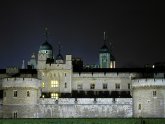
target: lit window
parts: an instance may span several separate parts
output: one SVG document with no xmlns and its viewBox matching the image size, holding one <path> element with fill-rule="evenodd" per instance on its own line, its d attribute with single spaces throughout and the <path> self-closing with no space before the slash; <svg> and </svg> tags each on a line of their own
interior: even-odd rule
<svg viewBox="0 0 165 124">
<path fill-rule="evenodd" d="M 59 86 L 58 81 L 51 81 L 51 87 L 58 87 Z"/>
<path fill-rule="evenodd" d="M 138 106 L 138 110 L 141 110 L 142 107 L 140 103 Z"/>
<path fill-rule="evenodd" d="M 17 97 L 17 91 L 15 89 L 13 92 L 13 97 Z"/>
<path fill-rule="evenodd" d="M 95 84 L 90 84 L 90 89 L 95 89 Z"/>
<path fill-rule="evenodd" d="M 156 91 L 153 91 L 153 97 L 156 97 L 157 94 Z"/>
<path fill-rule="evenodd" d="M 42 85 L 43 89 L 45 87 L 45 83 L 43 81 Z"/>
<path fill-rule="evenodd" d="M 13 118 L 17 118 L 17 112 L 13 112 Z"/>
<path fill-rule="evenodd" d="M 27 97 L 30 97 L 30 91 L 27 91 Z"/>
<path fill-rule="evenodd" d="M 83 85 L 82 84 L 78 84 L 77 87 L 78 90 L 82 90 L 83 89 Z"/>
<path fill-rule="evenodd" d="M 130 89 L 130 84 L 128 84 L 128 89 Z"/>
<path fill-rule="evenodd" d="M 103 89 L 107 89 L 107 84 L 103 84 Z"/>
<path fill-rule="evenodd" d="M 51 98 L 53 98 L 57 100 L 59 97 L 58 93 L 51 93 Z"/>
<path fill-rule="evenodd" d="M 120 84 L 115 84 L 116 89 L 120 89 Z"/>
</svg>

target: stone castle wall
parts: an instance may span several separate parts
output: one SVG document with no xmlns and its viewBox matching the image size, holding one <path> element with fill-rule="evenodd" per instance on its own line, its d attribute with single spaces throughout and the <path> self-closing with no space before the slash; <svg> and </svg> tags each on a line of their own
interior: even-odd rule
<svg viewBox="0 0 165 124">
<path fill-rule="evenodd" d="M 2 79 L 2 87 L 4 88 L 19 87 L 27 87 L 32 88 L 30 87 L 34 88 L 39 89 L 37 88 L 41 86 L 41 85 L 40 81 L 38 79 L 32 78 L 6 78 Z"/>
<path fill-rule="evenodd" d="M 81 85 L 82 85 L 82 90 L 86 91 L 91 90 L 90 88 L 90 84 L 95 84 L 95 89 L 93 90 L 102 91 L 106 90 L 113 91 L 121 90 L 124 91 L 129 91 L 130 89 L 128 88 L 128 84 L 132 85 L 131 84 L 131 74 L 127 73 L 118 73 L 120 74 L 114 73 L 108 73 L 104 74 L 103 72 L 99 73 L 100 72 L 96 72 L 94 73 L 74 73 L 72 77 L 72 88 L 73 90 L 77 90 L 79 88 L 76 86 Z M 105 84 L 107 84 L 107 89 L 103 89 L 103 84 L 107 83 Z M 120 89 L 116 89 L 116 84 L 120 84 Z"/>
<path fill-rule="evenodd" d="M 132 86 L 133 90 L 133 116 L 136 117 L 165 117 L 165 84 L 165 80 L 163 79 L 136 79 L 138 80 L 133 80 Z M 156 93 L 154 96 L 154 92 Z M 140 107 L 139 109 L 139 105 L 140 103 Z"/>
<path fill-rule="evenodd" d="M 39 102 L 38 110 L 38 114 L 37 114 L 39 118 L 90 118 L 97 117 L 101 118 L 114 117 L 132 117 L 132 99 L 130 98 L 123 99 L 119 98 L 114 100 L 115 99 L 109 98 L 97 98 L 96 101 L 94 99 L 90 98 L 78 98 L 76 102 L 74 98 L 59 98 L 58 103 L 56 100 L 52 99 L 40 99 Z"/>
</svg>

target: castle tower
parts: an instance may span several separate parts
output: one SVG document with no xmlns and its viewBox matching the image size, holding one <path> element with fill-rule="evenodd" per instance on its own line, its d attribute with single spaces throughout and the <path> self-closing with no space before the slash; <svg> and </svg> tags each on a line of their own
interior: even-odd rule
<svg viewBox="0 0 165 124">
<path fill-rule="evenodd" d="M 3 97 L 3 118 L 37 118 L 37 102 L 40 96 L 40 88 L 39 90 L 40 84 L 40 80 L 39 80 L 35 78 L 21 78 L 17 77 L 19 78 L 6 78 L 2 79 Z"/>
<path fill-rule="evenodd" d="M 64 63 L 64 59 L 61 53 L 61 47 L 59 43 L 59 51 L 57 56 L 56 57 L 56 64 L 63 64 Z"/>
<path fill-rule="evenodd" d="M 136 79 L 132 81 L 133 97 L 133 116 L 136 117 L 153 117 L 151 118 L 158 117 L 165 117 L 165 83 L 165 79 Z"/>
<path fill-rule="evenodd" d="M 99 62 L 100 68 L 110 68 L 110 51 L 106 44 L 106 35 L 104 31 L 104 45 L 100 48 L 99 53 Z"/>
<path fill-rule="evenodd" d="M 38 54 L 38 64 L 37 62 L 38 66 L 37 64 L 38 67 L 36 68 L 41 69 L 45 68 L 46 63 L 52 63 L 53 61 L 53 49 L 51 45 L 49 44 L 47 38 L 48 40 L 47 28 L 45 28 L 46 41 L 40 46 Z"/>
<path fill-rule="evenodd" d="M 33 53 L 31 57 L 30 61 L 28 61 L 28 70 L 29 68 L 32 69 L 36 69 L 37 65 L 35 54 Z"/>
</svg>

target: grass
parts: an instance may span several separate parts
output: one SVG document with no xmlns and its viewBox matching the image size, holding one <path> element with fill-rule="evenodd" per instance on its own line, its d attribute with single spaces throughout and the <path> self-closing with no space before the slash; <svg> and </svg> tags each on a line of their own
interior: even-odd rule
<svg viewBox="0 0 165 124">
<path fill-rule="evenodd" d="M 0 124 L 165 124 L 165 119 L 149 118 L 141 119 L 137 118 L 121 119 L 110 118 L 100 119 L 96 118 L 88 119 L 64 119 L 60 118 L 62 119 L 0 119 Z"/>
</svg>

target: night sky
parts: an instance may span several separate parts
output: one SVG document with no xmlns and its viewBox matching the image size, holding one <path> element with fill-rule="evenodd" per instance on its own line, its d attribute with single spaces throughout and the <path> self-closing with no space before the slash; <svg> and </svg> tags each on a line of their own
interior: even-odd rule
<svg viewBox="0 0 165 124">
<path fill-rule="evenodd" d="M 44 28 L 48 26 L 48 41 L 54 48 L 55 55 L 57 55 L 58 49 L 58 43 L 60 42 L 62 49 L 62 55 L 69 54 L 82 58 L 85 64 L 98 64 L 98 52 L 103 43 L 103 31 L 107 32 L 108 39 L 107 44 L 109 45 L 111 40 L 112 52 L 116 59 L 117 63 L 117 67 L 141 67 L 146 64 L 152 64 L 156 62 L 165 62 L 165 18 L 164 20 L 165 13 L 164 4 L 158 0 L 147 0 L 149 1 L 141 0 L 92 0 L 88 1 L 82 0 L 43 0 L 33 1 L 29 0 L 25 1 L 12 0 L 4 0 L 0 2 L 0 68 L 4 68 L 10 66 L 21 66 L 23 58 L 27 62 L 30 58 L 33 52 L 37 53 L 40 45 L 45 41 Z"/>
</svg>

